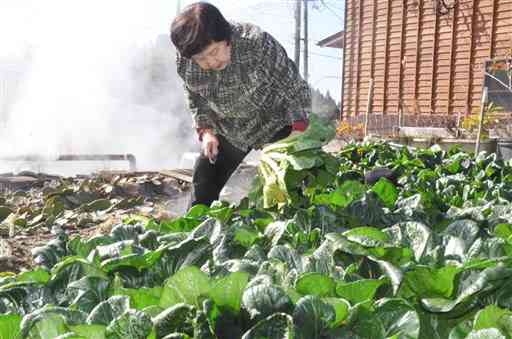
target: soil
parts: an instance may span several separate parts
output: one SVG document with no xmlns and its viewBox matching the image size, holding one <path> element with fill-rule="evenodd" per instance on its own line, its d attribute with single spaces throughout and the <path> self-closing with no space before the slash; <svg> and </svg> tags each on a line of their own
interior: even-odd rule
<svg viewBox="0 0 512 339">
<path fill-rule="evenodd" d="M 88 176 L 79 176 L 72 178 L 64 178 L 39 174 L 22 173 L 22 175 L 5 174 L 0 176 L 0 206 L 9 208 L 13 213 L 3 219 L 0 212 L 0 272 L 18 272 L 32 269 L 34 264 L 31 252 L 34 248 L 45 245 L 55 237 L 50 230 L 58 221 L 70 238 L 77 236 L 88 238 L 95 235 L 108 234 L 113 226 L 120 223 L 129 215 L 144 215 L 159 220 L 173 218 L 183 214 L 186 209 L 190 187 L 186 182 L 163 176 L 157 173 L 112 173 L 105 172 Z M 84 192 L 91 194 L 96 198 L 110 200 L 114 204 L 124 199 L 143 197 L 137 204 L 123 208 L 113 208 L 101 211 L 84 211 L 83 205 L 72 208 L 67 205 L 58 218 L 54 221 L 34 223 L 39 214 L 45 215 L 45 207 L 50 199 L 48 193 L 52 189 L 57 193 L 63 189 L 74 190 L 76 196 Z M 30 185 L 26 185 L 27 180 L 19 179 L 28 175 L 38 179 L 30 181 Z M 16 218 L 21 219 L 29 225 L 20 226 L 18 222 L 12 225 Z M 31 209 L 30 216 L 20 217 L 27 209 Z M 111 187 L 110 194 L 103 191 L 107 187 Z"/>
</svg>

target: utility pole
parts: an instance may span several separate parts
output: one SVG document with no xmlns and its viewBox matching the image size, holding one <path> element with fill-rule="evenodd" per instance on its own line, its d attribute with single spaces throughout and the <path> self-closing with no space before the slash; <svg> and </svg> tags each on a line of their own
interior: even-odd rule
<svg viewBox="0 0 512 339">
<path fill-rule="evenodd" d="M 304 78 L 307 83 L 308 81 L 308 76 L 309 78 L 308 69 L 308 0 L 304 0 Z"/>
<path fill-rule="evenodd" d="M 176 15 L 178 15 L 181 11 L 181 0 L 177 0 Z"/>
<path fill-rule="evenodd" d="M 296 65 L 299 70 L 300 68 L 300 56 L 301 34 L 301 0 L 296 0 L 295 15 L 295 58 L 294 60 Z"/>
</svg>

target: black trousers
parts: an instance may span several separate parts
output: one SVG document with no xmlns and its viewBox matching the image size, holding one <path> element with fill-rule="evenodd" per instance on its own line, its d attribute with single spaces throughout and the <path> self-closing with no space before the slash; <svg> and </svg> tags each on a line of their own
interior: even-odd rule
<svg viewBox="0 0 512 339">
<path fill-rule="evenodd" d="M 193 173 L 193 178 L 191 196 L 191 206 L 202 204 L 210 206 L 213 201 L 218 200 L 220 192 L 230 177 L 249 152 L 241 150 L 235 147 L 222 136 L 218 134 L 219 144 L 219 152 L 215 164 L 211 164 L 207 156 L 201 153 L 194 166 Z M 271 141 L 271 143 L 284 138 L 291 134 L 291 126 L 286 126 L 275 134 Z"/>
</svg>

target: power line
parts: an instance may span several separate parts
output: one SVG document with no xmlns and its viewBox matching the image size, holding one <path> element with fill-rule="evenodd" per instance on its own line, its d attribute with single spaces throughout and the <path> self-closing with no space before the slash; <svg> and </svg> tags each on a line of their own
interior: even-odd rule
<svg viewBox="0 0 512 339">
<path fill-rule="evenodd" d="M 343 60 L 341 59 L 343 58 L 330 55 L 309 51 L 309 55 L 310 54 L 323 57 L 339 60 Z M 289 46 L 294 46 L 294 42 L 293 42 L 289 40 L 283 43 Z M 317 45 L 313 45 L 309 47 L 313 47 L 321 49 L 323 47 L 315 46 Z M 304 52 L 303 48 L 302 50 L 301 48 L 301 52 Z"/>
<path fill-rule="evenodd" d="M 332 7 L 332 8 L 340 11 L 344 11 L 345 4 L 341 3 L 338 8 L 338 5 L 339 1 L 331 1 L 327 2 L 327 0 L 323 0 L 322 3 L 328 3 L 328 5 Z"/>
<path fill-rule="evenodd" d="M 313 52 L 309 51 L 309 54 L 321 57 L 337 60 L 344 60 L 340 57 L 337 57 L 329 55 L 318 53 Z M 287 45 L 291 45 L 293 44 L 287 43 Z M 300 51 L 303 52 L 303 50 Z"/>
<path fill-rule="evenodd" d="M 325 7 L 326 8 L 334 15 L 338 18 L 343 21 L 345 19 L 343 18 L 334 10 L 324 1 L 322 0 L 322 3 Z"/>
<path fill-rule="evenodd" d="M 341 57 L 336 57 L 328 55 L 312 52 L 309 52 L 309 54 L 310 54 L 323 57 L 328 58 L 339 60 L 343 60 L 342 59 Z"/>
</svg>

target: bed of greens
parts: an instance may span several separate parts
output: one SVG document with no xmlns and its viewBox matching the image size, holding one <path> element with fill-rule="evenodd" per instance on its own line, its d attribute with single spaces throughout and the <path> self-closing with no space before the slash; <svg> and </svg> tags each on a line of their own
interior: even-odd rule
<svg viewBox="0 0 512 339">
<path fill-rule="evenodd" d="M 334 127 L 313 117 L 310 128 L 303 135 L 290 137 L 265 148 L 253 190 L 237 207 L 218 202 L 211 207 L 196 206 L 180 219 L 163 220 L 134 216 L 115 226 L 109 234 L 87 239 L 69 238 L 64 228 L 54 228 L 55 239 L 33 252 L 37 269 L 17 274 L 0 272 L 0 338 L 62 339 L 67 338 L 113 339 L 138 338 L 270 339 L 361 338 L 512 338 L 512 165 L 484 153 L 474 156 L 453 149 L 449 153 L 435 147 L 422 150 L 395 148 L 381 142 L 348 145 L 337 154 L 326 153 L 321 149 L 334 135 Z M 397 186 L 383 178 L 373 185 L 364 183 L 364 176 L 369 170 L 382 167 L 393 169 L 400 178 Z"/>
</svg>

